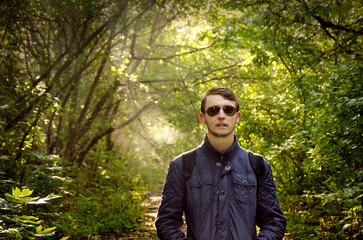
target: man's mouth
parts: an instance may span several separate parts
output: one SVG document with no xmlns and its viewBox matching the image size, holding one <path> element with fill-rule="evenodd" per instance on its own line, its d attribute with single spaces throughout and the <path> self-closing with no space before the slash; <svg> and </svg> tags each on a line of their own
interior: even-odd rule
<svg viewBox="0 0 363 240">
<path fill-rule="evenodd" d="M 222 123 L 216 124 L 217 127 L 225 127 L 229 125 Z"/>
</svg>

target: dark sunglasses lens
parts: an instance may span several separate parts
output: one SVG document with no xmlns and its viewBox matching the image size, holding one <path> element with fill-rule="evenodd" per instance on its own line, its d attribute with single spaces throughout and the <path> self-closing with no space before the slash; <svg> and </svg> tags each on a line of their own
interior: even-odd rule
<svg viewBox="0 0 363 240">
<path fill-rule="evenodd" d="M 219 112 L 221 108 L 217 106 L 212 106 L 214 107 L 209 107 L 207 110 L 207 114 L 212 117 L 217 115 Z M 224 113 L 229 116 L 233 116 L 236 112 L 236 108 L 235 108 L 232 106 L 224 106 L 223 109 Z"/>
<path fill-rule="evenodd" d="M 233 116 L 236 112 L 236 108 L 235 108 L 231 106 L 225 106 L 223 109 L 224 113 L 229 116 Z"/>
<path fill-rule="evenodd" d="M 212 117 L 217 115 L 219 113 L 220 109 L 219 107 L 215 106 L 211 107 L 210 106 L 207 110 L 207 114 Z"/>
</svg>

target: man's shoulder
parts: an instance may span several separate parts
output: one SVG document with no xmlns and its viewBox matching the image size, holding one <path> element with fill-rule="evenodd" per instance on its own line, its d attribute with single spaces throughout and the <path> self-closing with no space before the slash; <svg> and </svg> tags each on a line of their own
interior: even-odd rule
<svg viewBox="0 0 363 240">
<path fill-rule="evenodd" d="M 199 154 L 201 150 L 201 146 L 198 146 L 198 147 L 191 149 L 187 151 L 183 152 L 177 156 L 175 157 L 173 161 L 177 160 L 178 159 L 183 157 L 183 156 L 193 152 L 198 152 Z"/>
<path fill-rule="evenodd" d="M 176 162 L 182 161 L 183 156 L 184 157 L 195 153 L 196 155 L 197 150 L 199 153 L 199 147 L 192 149 L 188 151 L 186 151 L 180 154 L 173 159 L 173 161 L 178 161 Z"/>
<path fill-rule="evenodd" d="M 192 151 L 196 151 L 197 148 L 193 149 L 192 149 L 188 151 L 182 153 L 175 157 L 172 161 L 172 163 L 177 164 L 178 164 L 178 165 L 182 163 L 182 160 L 183 156 L 184 156 L 192 152 Z"/>
<path fill-rule="evenodd" d="M 263 159 L 263 161 L 265 165 L 269 165 L 269 163 L 265 158 L 264 156 L 258 153 L 254 152 L 250 150 L 247 150 L 241 147 L 240 146 L 241 151 L 240 149 L 240 154 L 245 154 L 247 156 L 248 154 L 249 158 L 253 156 L 255 158 Z"/>
</svg>

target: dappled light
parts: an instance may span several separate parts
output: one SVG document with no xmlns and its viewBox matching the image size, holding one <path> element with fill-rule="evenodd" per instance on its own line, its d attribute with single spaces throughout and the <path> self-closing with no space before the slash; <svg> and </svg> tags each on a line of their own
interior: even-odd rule
<svg viewBox="0 0 363 240">
<path fill-rule="evenodd" d="M 207 130 L 199 118 L 201 97 L 212 86 L 230 87 L 239 97 L 241 118 L 235 129 L 235 134 L 241 147 L 263 155 L 271 165 L 281 208 L 287 220 L 285 239 L 362 239 L 363 163 L 363 120 L 363 74 L 362 55 L 363 9 L 360 1 L 313 0 L 309 1 L 244 1 L 228 0 L 174 1 L 144 0 L 132 1 L 100 0 L 40 0 L 18 1 L 5 0 L 0 5 L 0 190 L 0 239 L 157 239 L 155 221 L 168 166 L 175 157 L 198 146 L 202 142 Z"/>
</svg>

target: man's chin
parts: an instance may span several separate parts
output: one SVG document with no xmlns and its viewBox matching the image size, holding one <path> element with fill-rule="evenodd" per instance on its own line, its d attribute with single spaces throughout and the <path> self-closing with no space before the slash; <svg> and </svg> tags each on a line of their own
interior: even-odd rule
<svg viewBox="0 0 363 240">
<path fill-rule="evenodd" d="M 220 138 L 224 138 L 229 136 L 234 133 L 232 132 L 234 131 L 229 132 L 225 133 L 227 132 L 222 132 L 218 133 L 220 132 L 209 131 L 209 133 L 215 137 Z"/>
</svg>

